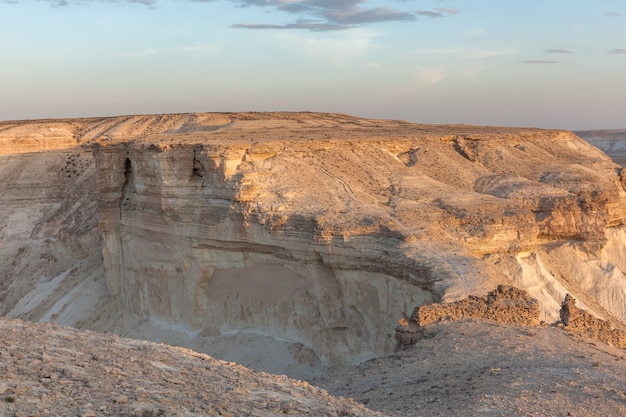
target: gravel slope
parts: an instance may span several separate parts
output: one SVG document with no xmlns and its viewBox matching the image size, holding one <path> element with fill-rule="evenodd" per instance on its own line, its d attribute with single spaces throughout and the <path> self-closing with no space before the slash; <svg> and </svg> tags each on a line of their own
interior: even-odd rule
<svg viewBox="0 0 626 417">
<path fill-rule="evenodd" d="M 587 341 L 556 327 L 519 327 L 471 320 L 461 322 L 437 324 L 428 328 L 429 338 L 420 341 L 409 349 L 390 356 L 369 361 L 354 368 L 339 369 L 312 382 L 334 394 L 353 398 L 370 408 L 396 416 L 626 416 L 626 351 L 597 342 Z"/>
<path fill-rule="evenodd" d="M 323 390 L 303 382 L 285 377 L 256 372 L 234 364 L 216 360 L 208 356 L 184 349 L 48 324 L 42 325 L 0 318 L 0 416 L 192 416 L 273 416 L 277 415 L 338 416 L 375 416 L 379 415 L 351 401 L 333 397 Z"/>
</svg>

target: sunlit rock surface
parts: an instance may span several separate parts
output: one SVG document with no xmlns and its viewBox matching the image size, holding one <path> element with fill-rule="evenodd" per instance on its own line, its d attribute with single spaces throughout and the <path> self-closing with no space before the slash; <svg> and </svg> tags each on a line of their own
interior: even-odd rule
<svg viewBox="0 0 626 417">
<path fill-rule="evenodd" d="M 570 132 L 526 129 L 423 125 L 398 121 L 361 119 L 339 114 L 295 113 L 227 113 L 144 116 L 0 123 L 0 212 L 4 220 L 0 229 L 1 313 L 37 321 L 50 321 L 182 345 L 262 369 L 301 377 L 341 364 L 355 363 L 393 351 L 396 321 L 415 307 L 435 301 L 455 301 L 470 295 L 483 295 L 499 284 L 515 285 L 539 300 L 542 320 L 555 321 L 565 293 L 573 294 L 581 307 L 606 320 L 626 322 L 626 235 L 623 228 L 625 197 L 618 164 Z"/>
</svg>

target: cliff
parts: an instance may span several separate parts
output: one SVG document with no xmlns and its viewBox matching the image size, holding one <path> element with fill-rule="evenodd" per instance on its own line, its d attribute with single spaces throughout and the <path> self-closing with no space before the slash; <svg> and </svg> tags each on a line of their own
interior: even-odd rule
<svg viewBox="0 0 626 417">
<path fill-rule="evenodd" d="M 344 115 L 307 113 L 227 113 L 121 117 L 56 121 L 6 122 L 0 125 L 0 153 L 3 159 L 2 209 L 4 218 L 14 219 L 0 230 L 3 280 L 2 312 L 11 316 L 64 323 L 183 344 L 279 372 L 300 375 L 393 352 L 396 321 L 417 306 L 437 301 L 457 301 L 469 295 L 482 295 L 499 284 L 515 285 L 539 301 L 542 320 L 555 321 L 566 292 L 574 295 L 582 308 L 606 320 L 626 322 L 626 234 L 623 226 L 625 201 L 621 170 L 608 157 L 570 132 L 526 129 L 423 125 L 397 121 L 360 119 Z M 23 192 L 36 185 L 41 191 Z"/>
</svg>

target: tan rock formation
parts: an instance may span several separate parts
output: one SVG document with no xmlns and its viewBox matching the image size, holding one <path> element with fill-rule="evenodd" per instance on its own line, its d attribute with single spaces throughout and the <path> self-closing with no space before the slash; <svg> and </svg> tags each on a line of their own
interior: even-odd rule
<svg viewBox="0 0 626 417">
<path fill-rule="evenodd" d="M 569 294 L 567 294 L 562 304 L 560 312 L 560 321 L 565 327 L 569 331 L 583 334 L 585 337 L 601 341 L 613 346 L 626 349 L 626 332 L 622 326 L 618 327 L 614 324 L 608 322 L 597 318 L 581 309 L 576 306 L 576 300 Z"/>
<path fill-rule="evenodd" d="M 118 117 L 55 121 L 7 122 L 0 124 L 1 215 L 8 220 L 0 231 L 1 308 L 4 314 L 172 341 L 207 351 L 223 349 L 216 340 L 262 340 L 267 350 L 302 359 L 297 366 L 312 364 L 306 371 L 360 361 L 393 351 L 396 319 L 419 305 L 483 294 L 502 282 L 522 288 L 539 301 L 542 320 L 554 321 L 565 293 L 573 293 L 594 315 L 626 321 L 626 259 L 624 223 L 625 194 L 617 166 L 605 155 L 570 132 L 525 129 L 422 125 L 398 121 L 368 120 L 334 114 L 302 113 L 225 113 Z M 23 194 L 34 183 L 42 191 Z M 79 158 L 85 168 L 72 171 Z M 279 367 L 276 372 L 296 372 Z"/>
<path fill-rule="evenodd" d="M 463 300 L 449 303 L 435 303 L 416 307 L 410 317 L 401 319 L 400 324 L 396 329 L 395 337 L 398 344 L 397 348 L 401 349 L 413 344 L 422 336 L 425 327 L 439 321 L 454 321 L 466 319 L 478 319 L 523 326 L 536 326 L 540 324 L 540 312 L 539 303 L 525 292 L 514 287 L 499 285 L 496 289 L 481 297 L 473 296 Z"/>
</svg>

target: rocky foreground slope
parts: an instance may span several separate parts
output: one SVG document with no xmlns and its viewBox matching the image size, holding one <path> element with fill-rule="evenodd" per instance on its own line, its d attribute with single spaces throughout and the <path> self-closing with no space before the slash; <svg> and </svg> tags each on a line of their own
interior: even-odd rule
<svg viewBox="0 0 626 417">
<path fill-rule="evenodd" d="M 226 113 L 141 116 L 0 123 L 0 314 L 12 317 L 54 322 L 187 346 L 264 370 L 298 376 L 317 375 L 328 369 L 393 353 L 396 322 L 420 305 L 484 294 L 499 284 L 516 285 L 538 300 L 542 321 L 555 322 L 564 295 L 570 292 L 587 311 L 616 325 L 626 322 L 626 261 L 625 198 L 622 170 L 604 154 L 569 132 L 525 129 L 422 125 L 398 121 L 360 119 L 344 115 L 308 113 Z"/>
<path fill-rule="evenodd" d="M 142 417 L 179 416 L 275 416 L 280 415 L 305 416 L 375 416 L 380 415 L 352 401 L 333 397 L 326 392 L 305 382 L 291 380 L 286 377 L 254 372 L 233 363 L 222 362 L 190 350 L 56 326 L 52 324 L 40 325 L 0 319 L 0 416 L 138 416 Z"/>
<path fill-rule="evenodd" d="M 185 349 L 69 328 L 0 319 L 0 416 L 27 416 L 247 416 L 373 416 L 377 415 L 398 416 L 565 416 L 592 417 L 623 416 L 626 412 L 626 352 L 567 332 L 561 328 L 517 326 L 464 319 L 457 322 L 439 322 L 427 325 L 415 345 L 385 357 L 370 360 L 353 367 L 342 367 L 312 381 L 312 385 L 285 377 L 256 372 Z M 333 397 L 329 393 L 353 398 L 370 409 L 349 400 Z"/>
</svg>

